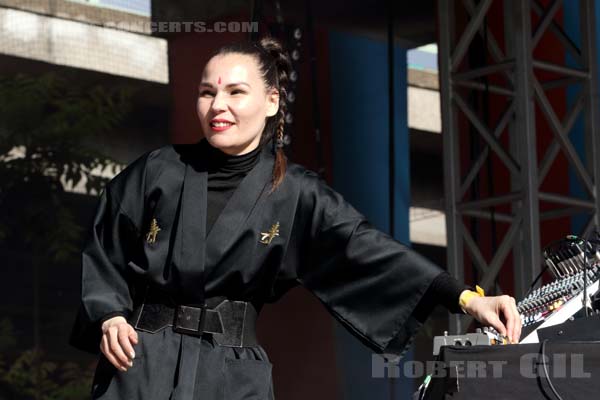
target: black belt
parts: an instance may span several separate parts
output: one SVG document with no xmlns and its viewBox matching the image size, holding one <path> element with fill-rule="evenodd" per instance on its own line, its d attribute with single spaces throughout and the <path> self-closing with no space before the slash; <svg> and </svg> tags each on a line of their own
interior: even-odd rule
<svg viewBox="0 0 600 400">
<path fill-rule="evenodd" d="M 167 295 L 156 290 L 148 289 L 143 303 L 136 307 L 130 320 L 135 321 L 135 328 L 146 332 L 155 333 L 172 325 L 174 332 L 195 336 L 201 336 L 205 334 L 210 334 L 218 345 L 232 347 L 253 347 L 258 346 L 255 329 L 257 316 L 256 308 L 249 302 L 228 300 L 224 297 L 217 297 L 207 298 L 204 304 L 177 304 Z"/>
</svg>

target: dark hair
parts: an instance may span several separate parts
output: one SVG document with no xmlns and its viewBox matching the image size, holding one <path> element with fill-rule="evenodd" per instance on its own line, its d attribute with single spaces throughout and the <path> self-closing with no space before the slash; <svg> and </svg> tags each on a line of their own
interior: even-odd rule
<svg viewBox="0 0 600 400">
<path fill-rule="evenodd" d="M 279 93 L 279 106 L 278 113 L 273 116 L 267 118 L 266 125 L 261 137 L 259 146 L 263 146 L 274 138 L 276 150 L 271 193 L 275 190 L 283 180 L 286 171 L 287 161 L 283 148 L 283 136 L 287 106 L 287 88 L 291 67 L 291 63 L 288 55 L 279 41 L 271 37 L 265 37 L 256 42 L 240 42 L 223 46 L 216 51 L 212 56 L 230 54 L 246 54 L 254 57 L 256 61 L 267 88 L 275 88 Z"/>
</svg>

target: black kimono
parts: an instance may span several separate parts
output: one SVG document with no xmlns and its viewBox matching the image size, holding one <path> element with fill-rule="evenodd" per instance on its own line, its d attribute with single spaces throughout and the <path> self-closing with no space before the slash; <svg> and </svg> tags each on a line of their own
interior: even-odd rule
<svg viewBox="0 0 600 400">
<path fill-rule="evenodd" d="M 98 354 L 101 335 L 100 322 L 108 316 L 120 314 L 129 316 L 148 285 L 162 289 L 183 303 L 192 304 L 212 296 L 225 296 L 230 299 L 251 302 L 259 311 L 262 304 L 275 301 L 298 283 L 311 291 L 338 321 L 375 352 L 401 355 L 422 323 L 415 316 L 415 308 L 431 283 L 443 270 L 373 226 L 315 173 L 289 162 L 284 180 L 274 192 L 270 193 L 274 157 L 269 145 L 265 146 L 255 167 L 244 177 L 207 235 L 206 228 L 207 172 L 202 160 L 198 158 L 198 144 L 166 146 L 143 155 L 114 178 L 103 191 L 91 233 L 82 254 L 82 302 L 71 337 L 71 345 Z M 212 341 L 164 329 L 154 334 L 140 331 L 133 366 L 126 373 L 118 370 L 101 354 L 93 385 L 93 398 L 159 400 L 272 398 L 271 366 L 263 347 L 222 347 Z M 266 243 L 261 238 L 275 225 L 279 231 Z M 145 240 L 153 222 L 156 241 Z"/>
</svg>

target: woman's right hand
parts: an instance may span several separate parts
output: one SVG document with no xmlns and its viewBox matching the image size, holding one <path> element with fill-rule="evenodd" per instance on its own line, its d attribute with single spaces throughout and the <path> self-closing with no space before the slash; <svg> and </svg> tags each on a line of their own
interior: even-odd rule
<svg viewBox="0 0 600 400">
<path fill-rule="evenodd" d="M 118 369 L 125 371 L 133 365 L 133 360 L 135 356 L 133 345 L 138 343 L 138 335 L 134 328 L 127 322 L 125 318 L 121 316 L 117 316 L 104 321 L 101 328 L 102 332 L 102 337 L 100 347 L 101 351 L 112 364 Z"/>
</svg>

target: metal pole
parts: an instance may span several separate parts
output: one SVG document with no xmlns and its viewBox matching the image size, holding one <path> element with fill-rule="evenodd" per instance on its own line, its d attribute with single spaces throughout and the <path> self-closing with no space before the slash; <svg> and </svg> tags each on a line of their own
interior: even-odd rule
<svg viewBox="0 0 600 400">
<path fill-rule="evenodd" d="M 513 43 L 516 63 L 514 72 L 515 76 L 516 105 L 515 128 L 512 133 L 520 137 L 519 158 L 521 168 L 520 185 L 522 193 L 521 211 L 522 219 L 520 240 L 516 242 L 521 254 L 521 262 L 514 274 L 515 295 L 520 298 L 524 296 L 530 283 L 539 272 L 541 262 L 539 220 L 538 180 L 536 141 L 536 134 L 533 83 L 533 57 L 530 1 L 516 0 L 511 0 L 512 12 L 511 19 L 513 23 L 514 39 Z"/>
<path fill-rule="evenodd" d="M 582 47 L 582 60 L 589 74 L 588 87 L 584 87 L 585 95 L 585 122 L 586 140 L 588 144 L 587 164 L 593 178 L 593 192 L 595 208 L 595 214 L 593 218 L 594 224 L 596 228 L 600 227 L 600 197 L 599 193 L 600 175 L 600 133 L 599 129 L 600 125 L 600 104 L 598 96 L 598 75 L 597 48 L 595 26 L 595 1 L 591 0 L 581 0 L 580 5 L 580 11 Z"/>
<path fill-rule="evenodd" d="M 439 50 L 439 71 L 442 117 L 442 133 L 444 158 L 444 179 L 447 243 L 448 272 L 459 281 L 464 281 L 464 268 L 462 238 L 462 224 L 461 217 L 457 209 L 457 205 L 460 201 L 460 167 L 459 136 L 457 131 L 454 110 L 452 104 L 451 68 L 453 64 L 452 57 L 452 48 L 454 37 L 454 1 L 438 0 L 437 5 L 440 31 Z M 451 315 L 449 328 L 451 332 L 462 332 L 464 328 L 459 315 Z"/>
</svg>

